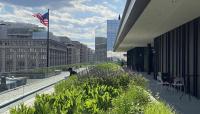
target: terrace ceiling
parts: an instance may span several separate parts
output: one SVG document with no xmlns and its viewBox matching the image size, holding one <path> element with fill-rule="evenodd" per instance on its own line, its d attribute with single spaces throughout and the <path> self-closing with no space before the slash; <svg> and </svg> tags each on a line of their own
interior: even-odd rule
<svg viewBox="0 0 200 114">
<path fill-rule="evenodd" d="M 146 6 L 141 13 L 137 19 L 133 24 L 127 33 L 123 36 L 119 37 L 120 35 L 119 33 L 118 35 L 115 47 L 115 51 L 126 51 L 132 48 L 137 47 L 147 46 L 147 43 L 152 43 L 154 38 L 158 37 L 158 36 L 171 30 L 183 24 L 196 18 L 200 16 L 200 0 L 149 0 L 148 4 Z M 130 17 L 135 15 L 129 15 L 127 12 L 132 12 L 135 10 L 134 8 L 136 4 L 131 4 L 130 3 L 129 8 L 130 11 L 126 11 L 127 20 L 124 19 L 124 21 L 122 25 L 126 23 L 130 18 Z M 126 27 L 127 26 L 123 26 L 118 30 L 123 31 Z"/>
</svg>

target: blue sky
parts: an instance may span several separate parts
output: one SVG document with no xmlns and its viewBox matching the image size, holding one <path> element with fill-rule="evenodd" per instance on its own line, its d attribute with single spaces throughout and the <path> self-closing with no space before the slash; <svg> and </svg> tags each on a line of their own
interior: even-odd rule
<svg viewBox="0 0 200 114">
<path fill-rule="evenodd" d="M 0 20 L 5 21 L 18 22 L 22 22 L 36 24 L 40 26 L 44 25 L 40 24 L 38 20 L 31 16 L 35 13 L 45 13 L 49 7 L 50 11 L 50 31 L 59 36 L 67 36 L 71 38 L 73 40 L 79 41 L 89 46 L 89 47 L 94 48 L 94 42 L 95 34 L 106 36 L 106 20 L 111 19 L 118 19 L 119 14 L 122 14 L 125 4 L 126 0 L 0 0 Z"/>
</svg>

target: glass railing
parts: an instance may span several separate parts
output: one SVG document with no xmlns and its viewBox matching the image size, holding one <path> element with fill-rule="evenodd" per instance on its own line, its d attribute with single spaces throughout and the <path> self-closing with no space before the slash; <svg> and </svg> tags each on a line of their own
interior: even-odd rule
<svg viewBox="0 0 200 114">
<path fill-rule="evenodd" d="M 31 102 L 27 104 L 32 104 L 30 99 L 33 98 L 36 94 L 49 93 L 53 92 L 54 90 L 53 85 L 57 83 L 62 80 L 66 79 L 70 74 L 67 69 L 72 68 L 76 73 L 81 72 L 89 66 L 91 66 L 91 64 L 72 64 L 70 65 L 65 65 L 52 67 L 46 68 L 40 68 L 25 70 L 14 72 L 1 73 L 0 86 L 0 113 L 3 113 L 7 111 L 12 107 L 16 105 L 25 101 L 28 102 L 26 101 Z"/>
</svg>

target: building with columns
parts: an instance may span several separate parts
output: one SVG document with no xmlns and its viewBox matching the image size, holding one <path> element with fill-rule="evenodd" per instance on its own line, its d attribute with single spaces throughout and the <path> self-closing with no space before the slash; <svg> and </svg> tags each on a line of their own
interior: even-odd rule
<svg viewBox="0 0 200 114">
<path fill-rule="evenodd" d="M 0 42 L 0 71 L 3 72 L 7 72 L 18 71 L 23 70 L 36 68 L 41 67 L 46 67 L 47 58 L 46 57 L 47 54 L 45 53 L 47 52 L 46 45 L 47 43 L 45 39 L 19 39 L 21 40 L 15 39 L 16 40 L 10 39 L 1 39 Z M 56 41 L 52 40 L 50 40 L 49 43 L 49 60 L 50 66 L 54 66 L 63 65 L 67 64 L 67 46 L 60 43 Z"/>
<path fill-rule="evenodd" d="M 40 67 L 46 67 L 47 65 L 47 33 L 44 28 L 39 27 L 35 25 L 22 23 L 14 23 L 2 22 L 0 25 L 0 71 L 1 73 L 8 72 L 12 72 L 21 71 L 29 69 L 32 69 Z M 82 63 L 87 63 L 88 61 L 88 46 L 84 45 L 77 41 L 72 41 L 67 37 L 54 36 L 50 31 L 49 50 L 49 65 L 51 66 L 55 66 L 71 64 Z"/>
</svg>

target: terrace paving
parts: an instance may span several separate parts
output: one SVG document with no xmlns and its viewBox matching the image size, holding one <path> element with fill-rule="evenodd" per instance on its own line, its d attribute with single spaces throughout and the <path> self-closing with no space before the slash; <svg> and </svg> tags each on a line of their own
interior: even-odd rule
<svg viewBox="0 0 200 114">
<path fill-rule="evenodd" d="M 61 74 L 53 76 L 48 78 L 42 79 L 35 79 L 38 81 L 32 81 L 34 82 L 20 87 L 19 88 L 0 93 L 0 106 L 4 104 L 20 97 L 33 92 L 37 90 L 45 87 L 49 85 L 51 85 L 60 81 L 64 79 L 68 76 L 69 76 L 69 72 L 61 72 Z M 0 114 L 3 113 L 5 114 L 5 111 L 10 108 L 15 106 L 23 102 L 26 104 L 32 105 L 30 104 L 33 103 L 35 95 L 38 94 L 49 92 L 49 91 L 52 92 L 53 86 L 51 86 L 47 88 L 36 93 L 32 94 L 26 98 L 24 98 L 24 99 L 11 104 L 11 105 L 2 109 L 0 109 Z M 77 72 L 81 72 L 81 71 L 85 70 L 85 68 L 81 68 L 76 70 Z"/>
<path fill-rule="evenodd" d="M 2 109 L 0 109 L 0 114 L 10 114 L 9 110 L 14 107 L 22 103 L 23 103 L 28 106 L 33 106 L 34 104 L 36 94 L 50 94 L 54 92 L 54 87 L 52 86 L 49 87 L 43 90 L 31 95 L 27 97 L 12 104 Z"/>
<path fill-rule="evenodd" d="M 155 96 L 155 97 L 159 95 L 159 98 L 164 101 L 175 109 L 178 114 L 200 114 L 200 100 L 199 100 L 196 98 L 180 91 L 178 91 L 175 89 L 171 87 L 171 88 L 158 84 L 158 81 L 154 80 L 152 75 L 148 75 L 145 73 L 142 74 L 149 80 L 149 87 L 152 92 L 153 96 Z"/>
<path fill-rule="evenodd" d="M 36 79 L 39 80 L 35 82 L 24 86 L 22 86 L 19 88 L 11 90 L 8 90 L 8 92 L 4 92 L 0 93 L 0 107 L 3 104 L 24 95 L 28 93 L 30 93 L 40 88 L 44 87 L 48 85 L 50 85 L 64 79 L 64 77 L 68 76 L 69 74 L 69 72 L 61 72 L 61 74 L 47 78 L 43 79 Z"/>
</svg>

